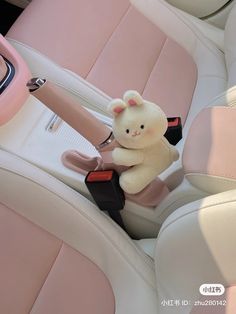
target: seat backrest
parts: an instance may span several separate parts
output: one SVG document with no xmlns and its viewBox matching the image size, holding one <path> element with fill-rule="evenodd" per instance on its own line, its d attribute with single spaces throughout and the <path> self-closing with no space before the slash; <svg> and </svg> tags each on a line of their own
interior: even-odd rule
<svg viewBox="0 0 236 314">
<path fill-rule="evenodd" d="M 214 195 L 187 205 L 174 212 L 164 223 L 159 233 L 156 250 L 156 272 L 159 298 L 160 304 L 164 304 L 169 300 L 180 300 L 180 306 L 173 306 L 169 308 L 162 306 L 160 313 L 191 314 L 209 313 L 230 314 L 236 313 L 236 270 L 235 265 L 236 261 L 235 240 L 236 213 L 235 209 L 236 203 L 236 189 L 226 192 Z M 228 87 L 231 88 L 230 93 L 230 105 L 235 104 L 236 95 L 234 89 L 232 89 L 236 82 L 236 39 L 235 35 L 236 21 L 236 6 L 234 6 L 230 14 L 226 25 L 225 34 L 225 56 L 228 73 Z M 203 296 L 199 289 L 202 284 L 210 284 L 211 287 L 215 284 L 220 284 L 224 286 L 226 292 L 221 296 Z M 219 105 L 227 105 L 227 91 L 214 102 Z"/>
<path fill-rule="evenodd" d="M 160 309 L 160 313 L 191 314 L 213 313 L 226 314 L 232 314 L 236 313 L 236 270 L 235 265 L 236 261 L 235 240 L 236 210 L 235 212 L 236 200 L 236 190 L 232 190 L 197 201 L 187 205 L 175 211 L 172 215 L 167 218 L 160 231 L 157 242 L 156 253 L 156 271 Z M 222 284 L 225 288 L 225 293 L 221 296 L 202 296 L 199 290 L 202 284 Z M 168 300 L 180 300 L 180 306 L 164 306 Z M 217 301 L 222 303 L 217 306 L 215 304 L 204 307 L 200 302 L 208 302 L 212 300 Z"/>
</svg>

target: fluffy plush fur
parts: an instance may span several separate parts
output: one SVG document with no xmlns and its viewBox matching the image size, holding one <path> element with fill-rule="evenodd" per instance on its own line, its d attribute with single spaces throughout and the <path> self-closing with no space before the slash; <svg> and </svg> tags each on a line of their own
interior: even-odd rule
<svg viewBox="0 0 236 314">
<path fill-rule="evenodd" d="M 110 102 L 108 109 L 114 118 L 113 123 L 113 131 L 115 139 L 123 148 L 115 148 L 112 155 L 114 163 L 118 165 L 128 166 L 132 167 L 120 175 L 120 185 L 125 192 L 132 194 L 136 194 L 142 190 L 162 172 L 167 168 L 175 161 L 179 158 L 178 151 L 165 139 L 164 135 L 167 129 L 168 125 L 167 119 L 163 111 L 155 104 L 143 99 L 137 91 L 127 91 L 122 99 L 115 99 Z"/>
</svg>

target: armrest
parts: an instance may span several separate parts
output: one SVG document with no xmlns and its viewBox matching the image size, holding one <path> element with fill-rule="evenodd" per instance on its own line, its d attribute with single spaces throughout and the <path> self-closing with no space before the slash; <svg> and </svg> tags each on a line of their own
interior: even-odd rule
<svg viewBox="0 0 236 314">
<path fill-rule="evenodd" d="M 183 155 L 183 165 L 186 178 L 196 187 L 211 194 L 233 189 L 236 188 L 236 144 L 235 140 L 236 132 L 236 108 L 230 107 L 213 107 L 202 110 L 193 123 L 189 132 L 186 142 Z"/>
</svg>

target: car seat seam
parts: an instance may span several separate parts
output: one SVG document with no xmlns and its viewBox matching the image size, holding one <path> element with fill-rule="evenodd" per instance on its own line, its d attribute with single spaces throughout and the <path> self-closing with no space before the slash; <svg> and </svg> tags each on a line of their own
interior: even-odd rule
<svg viewBox="0 0 236 314">
<path fill-rule="evenodd" d="M 114 35 L 115 32 L 118 28 L 122 22 L 122 21 L 126 16 L 130 10 L 131 9 L 131 5 L 130 3 L 127 9 L 123 15 L 121 17 L 117 24 L 114 28 L 106 42 L 100 51 L 100 53 L 99 53 L 94 61 L 94 63 L 90 66 L 90 70 L 89 68 L 87 75 L 86 73 L 85 79 L 87 79 L 96 63 L 102 54 L 105 48 L 108 44 Z"/>
<path fill-rule="evenodd" d="M 64 243 L 62 242 L 64 241 L 61 241 L 61 245 L 56 256 L 55 257 L 54 261 L 53 261 L 49 270 L 46 276 L 44 281 L 43 281 L 39 290 L 31 307 L 29 311 L 29 313 L 32 313 L 32 310 L 35 305 L 36 302 L 41 292 L 42 291 L 45 284 L 55 264 L 59 256 L 62 249 Z"/>
<path fill-rule="evenodd" d="M 53 190 L 46 187 L 37 182 L 32 178 L 28 176 L 23 175 L 17 171 L 18 170 L 14 171 L 13 170 L 6 167 L 3 168 L 0 164 L 0 168 L 6 171 L 8 171 L 19 176 L 29 180 L 34 183 L 53 194 L 68 204 L 75 211 L 81 215 L 86 219 L 100 231 L 106 239 L 110 241 L 117 250 L 119 253 L 126 261 L 139 275 L 144 281 L 154 289 L 156 288 L 149 282 L 147 280 L 142 274 L 136 267 L 134 264 L 133 264 L 126 258 L 124 253 L 122 253 L 114 241 L 113 242 L 107 233 L 96 223 L 96 221 L 89 216 L 84 212 L 81 211 L 80 208 L 76 208 L 70 201 L 66 200 L 59 195 L 54 191 Z M 128 238 L 124 232 L 124 231 L 117 227 L 115 223 L 108 218 L 104 213 L 101 213 L 106 220 L 113 224 L 119 234 L 126 238 L 135 251 L 143 261 L 147 267 L 153 271 L 155 267 L 150 263 L 152 262 L 151 258 L 146 255 L 145 253 L 141 254 L 140 253 L 137 247 L 132 241 L 132 240 Z M 72 192 L 74 192 L 72 188 L 71 190 L 68 186 L 63 186 L 63 187 Z M 91 205 L 91 203 L 85 198 L 83 196 L 83 199 L 86 203 Z M 62 186 L 63 184 L 59 181 L 58 183 Z M 96 208 L 95 204 L 92 203 L 95 209 Z M 54 179 L 51 175 L 50 177 Z"/>
<path fill-rule="evenodd" d="M 148 83 L 150 80 L 150 78 L 155 68 L 159 62 L 164 50 L 167 42 L 168 41 L 168 37 L 167 36 L 161 48 L 160 52 L 157 56 L 156 60 L 153 66 L 145 83 L 143 89 L 141 93 L 142 94 L 144 93 Z"/>
<path fill-rule="evenodd" d="M 162 0 L 161 1 L 162 5 L 168 9 L 170 11 L 185 24 L 185 26 L 191 30 L 191 31 L 202 44 L 208 48 L 208 50 L 212 52 L 212 54 L 213 54 L 218 57 L 224 55 L 224 53 L 223 53 L 215 46 L 216 49 L 214 49 L 208 44 L 210 43 L 207 38 L 204 37 L 204 41 L 202 37 L 203 36 L 199 36 L 200 32 L 198 30 L 197 32 L 191 27 L 193 26 L 192 22 L 183 17 L 179 11 L 177 14 L 177 8 L 175 12 L 169 5 L 168 5 Z"/>
</svg>

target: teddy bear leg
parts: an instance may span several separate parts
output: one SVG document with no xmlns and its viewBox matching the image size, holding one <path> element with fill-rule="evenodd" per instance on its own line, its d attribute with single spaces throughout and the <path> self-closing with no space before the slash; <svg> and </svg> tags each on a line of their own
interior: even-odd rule
<svg viewBox="0 0 236 314">
<path fill-rule="evenodd" d="M 152 169 L 148 167 L 144 167 L 143 165 L 139 165 L 133 167 L 126 171 L 121 174 L 120 179 L 120 185 L 123 190 L 127 193 L 130 194 L 134 194 L 138 193 L 144 189 L 148 184 L 156 178 L 156 175 Z"/>
</svg>

